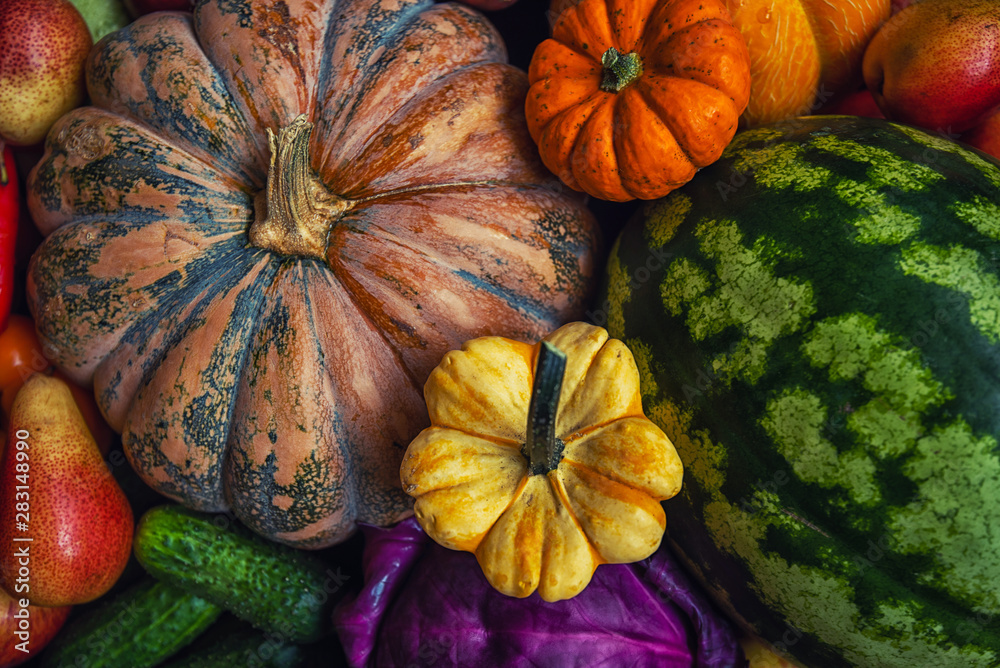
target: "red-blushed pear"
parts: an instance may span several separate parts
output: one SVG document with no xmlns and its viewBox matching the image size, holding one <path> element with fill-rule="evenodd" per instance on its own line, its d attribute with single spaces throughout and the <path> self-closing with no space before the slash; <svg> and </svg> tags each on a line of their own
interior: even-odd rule
<svg viewBox="0 0 1000 668">
<path fill-rule="evenodd" d="M 0 588 L 0 637 L 3 641 L 0 645 L 0 668 L 10 668 L 24 663 L 38 655 L 63 626 L 73 606 L 47 607 L 31 605 L 23 606 L 24 599 L 18 596 L 10 596 Z"/>
<path fill-rule="evenodd" d="M 32 605 L 17 590 L 22 588 L 26 592 L 27 583 L 15 586 L 15 595 L 11 596 L 0 587 L 0 638 L 5 639 L 0 645 L 0 668 L 10 668 L 21 664 L 38 655 L 63 626 L 73 606 L 47 607 Z M 6 437 L 5 432 L 0 432 L 0 454 L 4 449 Z"/>
<path fill-rule="evenodd" d="M 33 605 L 56 606 L 87 603 L 108 591 L 123 571 L 130 555 L 134 521 L 129 502 L 105 463 L 65 380 L 39 373 L 30 377 L 17 393 L 11 411 L 6 447 L 0 460 L 0 585 L 11 595 L 28 598 Z M 19 579 L 27 579 L 28 592 L 18 591 Z"/>
<path fill-rule="evenodd" d="M 921 0 L 902 9 L 884 24 L 868 44 L 863 60 L 863 74 L 866 85 L 887 118 L 949 135 L 961 132 L 979 123 L 1000 106 L 1000 3 L 995 0 Z"/>
<path fill-rule="evenodd" d="M 79 11 L 67 0 L 0 0 L 0 140 L 15 145 L 32 145 L 41 141 L 53 123 L 61 116 L 80 104 L 85 97 L 84 64 L 92 43 L 91 33 Z"/>
</svg>

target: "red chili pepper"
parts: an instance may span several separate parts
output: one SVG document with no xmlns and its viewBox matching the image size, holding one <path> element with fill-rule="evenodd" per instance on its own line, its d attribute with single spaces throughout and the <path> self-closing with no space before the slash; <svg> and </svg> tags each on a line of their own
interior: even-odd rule
<svg viewBox="0 0 1000 668">
<path fill-rule="evenodd" d="M 2 149 L 2 160 L 0 160 L 0 331 L 5 330 L 13 299 L 15 267 L 15 250 L 19 220 L 20 198 L 17 174 L 13 151 L 0 140 L 0 149 Z"/>
</svg>

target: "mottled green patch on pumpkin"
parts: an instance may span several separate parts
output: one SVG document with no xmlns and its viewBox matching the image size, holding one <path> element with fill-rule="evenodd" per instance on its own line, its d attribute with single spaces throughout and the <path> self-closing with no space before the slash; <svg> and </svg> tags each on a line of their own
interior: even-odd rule
<svg viewBox="0 0 1000 668">
<path fill-rule="evenodd" d="M 945 668 L 986 668 L 997 665 L 994 653 L 971 646 L 961 647 L 949 644 L 950 639 L 935 622 L 928 620 L 927 612 L 918 604 L 913 601 L 889 600 L 878 605 L 878 615 L 871 625 L 860 629 L 859 650 L 849 652 L 847 656 L 857 665 L 880 665 L 879 658 L 889 655 L 899 656 L 900 664 L 917 667 L 930 666 Z"/>
<path fill-rule="evenodd" d="M 717 355 L 711 362 L 714 376 L 721 379 L 727 383 L 737 379 L 741 379 L 751 384 L 755 383 L 763 376 L 767 369 L 768 353 L 768 343 L 759 339 L 743 339 L 734 346 L 730 352 Z"/>
<path fill-rule="evenodd" d="M 904 410 L 896 410 L 886 402 L 876 399 L 861 406 L 849 414 L 846 421 L 847 426 L 858 438 L 859 442 L 879 445 L 869 448 L 871 454 L 880 458 L 897 457 L 912 448 L 923 432 L 918 412 Z"/>
<path fill-rule="evenodd" d="M 757 577 L 748 585 L 759 594 L 764 602 L 778 611 L 787 619 L 795 619 L 797 627 L 789 630 L 787 641 L 794 644 L 799 633 L 813 636 L 820 641 L 842 648 L 851 664 L 862 666 L 878 666 L 885 656 L 903 656 L 902 663 L 892 665 L 986 668 L 995 667 L 995 655 L 973 646 L 959 647 L 946 645 L 949 639 L 936 624 L 920 621 L 919 611 L 910 604 L 883 603 L 878 617 L 870 624 L 858 625 L 864 617 L 855 600 L 858 585 L 851 580 L 870 564 L 861 553 L 851 557 L 841 552 L 823 568 L 791 563 L 777 555 L 762 548 L 768 527 L 786 527 L 790 521 L 796 523 L 796 531 L 810 528 L 782 511 L 767 493 L 756 495 L 755 511 L 751 514 L 732 505 L 719 493 L 704 507 L 706 525 L 720 547 L 738 558 Z M 779 638 L 767 638 L 772 642 L 779 642 Z"/>
<path fill-rule="evenodd" d="M 985 236 L 995 240 L 1000 240 L 1000 204 L 990 200 L 980 195 L 976 195 L 965 201 L 956 202 L 951 208 L 957 219 L 971 226 Z"/>
<path fill-rule="evenodd" d="M 806 338 L 802 347 L 805 356 L 814 366 L 827 367 L 831 381 L 860 379 L 864 388 L 874 395 L 871 400 L 857 407 L 850 407 L 846 424 L 856 436 L 855 441 L 864 444 L 869 454 L 882 459 L 900 456 L 914 446 L 924 430 L 921 419 L 923 413 L 951 398 L 951 392 L 935 379 L 931 370 L 924 366 L 917 348 L 904 349 L 894 345 L 892 336 L 878 328 L 876 320 L 868 315 L 854 313 L 824 320 L 818 323 Z"/>
<path fill-rule="evenodd" d="M 645 407 L 646 416 L 663 431 L 673 444 L 683 464 L 685 477 L 695 482 L 712 497 L 718 496 L 725 481 L 725 472 L 727 464 L 727 452 L 725 447 L 712 441 L 706 430 L 690 430 L 692 415 L 690 411 L 682 409 L 671 401 L 666 399 L 651 404 Z M 686 489 L 682 487 L 681 493 L 686 493 Z"/>
<path fill-rule="evenodd" d="M 632 354 L 640 379 L 640 393 L 644 403 L 655 397 L 659 394 L 659 388 L 653 368 L 653 360 L 654 354 L 649 345 L 640 339 L 631 338 L 623 341 Z"/>
<path fill-rule="evenodd" d="M 627 268 L 621 265 L 619 249 L 620 237 L 615 243 L 606 264 L 607 288 L 607 321 L 606 328 L 613 337 L 622 337 L 625 330 L 623 306 L 630 301 L 632 296 L 631 283 Z"/>
<path fill-rule="evenodd" d="M 797 524 L 796 529 L 815 531 L 782 511 L 774 499 L 768 500 L 769 493 L 758 495 L 754 513 L 750 514 L 720 499 L 706 505 L 706 524 L 720 547 L 739 558 L 756 577 L 748 586 L 757 591 L 766 604 L 781 612 L 789 619 L 797 620 L 798 630 L 815 635 L 826 641 L 835 640 L 830 634 L 855 627 L 859 612 L 853 600 L 854 588 L 847 576 L 839 576 L 828 571 L 800 564 L 792 564 L 773 553 L 765 551 L 761 546 L 768 526 L 783 526 L 790 522 Z"/>
<path fill-rule="evenodd" d="M 904 473 L 918 485 L 918 497 L 908 505 L 891 511 L 891 527 L 896 550 L 902 553 L 934 555 L 935 566 L 920 574 L 920 580 L 930 585 L 942 587 L 983 611 L 1000 610 L 1000 583 L 994 576 L 1000 569 L 1000 533 L 994 529 L 1000 525 L 1000 460 L 996 454 L 997 442 L 993 436 L 976 436 L 965 421 L 958 419 L 945 426 L 934 430 L 918 442 L 914 455 L 904 466 Z"/>
<path fill-rule="evenodd" d="M 852 238 L 857 243 L 891 245 L 901 243 L 918 232 L 921 225 L 920 217 L 906 212 L 896 205 L 891 205 L 881 187 L 871 184 L 844 179 L 833 186 L 832 191 L 842 200 L 859 213 L 856 217 L 845 222 L 857 229 Z"/>
<path fill-rule="evenodd" d="M 945 137 L 935 136 L 914 127 L 901 124 L 894 124 L 894 128 L 911 139 L 918 144 L 928 148 L 921 156 L 926 163 L 933 164 L 940 159 L 935 153 L 939 152 L 959 156 L 976 172 L 989 179 L 994 188 L 1000 188 L 1000 171 L 995 163 L 988 160 L 965 146 Z"/>
<path fill-rule="evenodd" d="M 684 220 L 693 205 L 690 197 L 680 192 L 676 192 L 667 197 L 663 198 L 648 206 L 645 215 L 646 223 L 643 228 L 644 238 L 650 248 L 658 248 L 663 246 L 673 239 L 677 229 Z"/>
<path fill-rule="evenodd" d="M 831 380 L 851 380 L 860 376 L 865 388 L 879 395 L 876 400 L 888 405 L 887 410 L 896 410 L 905 415 L 915 411 L 919 413 L 951 397 L 945 387 L 935 379 L 931 370 L 924 366 L 917 348 L 903 349 L 893 344 L 893 336 L 879 328 L 875 319 L 865 314 L 852 313 L 823 320 L 816 324 L 803 343 L 802 351 L 814 366 L 828 367 Z"/>
<path fill-rule="evenodd" d="M 644 405 L 644 411 L 647 417 L 656 424 L 671 440 L 680 439 L 688 430 L 693 418 L 693 410 L 685 409 L 669 399 L 660 399 Z M 715 463 L 720 463 L 725 460 L 724 456 Z M 724 451 L 718 448 L 718 452 L 724 455 Z"/>
<path fill-rule="evenodd" d="M 942 247 L 924 243 L 914 243 L 903 250 L 900 266 L 905 274 L 916 276 L 925 281 L 963 293 L 968 299 L 971 322 L 992 343 L 1000 343 L 1000 280 L 985 268 L 983 258 L 978 251 L 961 246 Z"/>
<path fill-rule="evenodd" d="M 855 502 L 864 505 L 876 503 L 881 499 L 874 462 L 863 450 L 839 453 L 836 446 L 822 434 L 828 419 L 828 412 L 820 397 L 802 388 L 792 388 L 769 400 L 760 424 L 774 441 L 781 455 L 789 461 L 795 474 L 800 480 L 826 487 L 840 486 L 846 490 Z"/>
<path fill-rule="evenodd" d="M 786 129 L 776 126 L 760 126 L 747 131 L 740 132 L 736 134 L 723 153 L 724 158 L 729 157 L 734 154 L 752 153 L 759 150 L 757 144 L 770 144 L 778 142 L 786 137 Z"/>
<path fill-rule="evenodd" d="M 717 289 L 713 295 L 706 295 L 691 304 L 688 320 L 693 334 L 699 340 L 728 326 L 737 326 L 748 335 L 768 342 L 798 330 L 815 310 L 811 285 L 807 282 L 799 282 L 774 275 L 773 248 L 769 248 L 767 240 L 758 240 L 751 249 L 743 245 L 742 234 L 734 221 L 718 221 L 700 225 L 697 231 L 704 254 L 716 261 Z"/>
<path fill-rule="evenodd" d="M 663 303 L 673 316 L 678 317 L 682 315 L 684 305 L 696 299 L 709 289 L 711 285 L 711 280 L 707 271 L 694 262 L 687 258 L 681 258 L 670 264 L 659 289 Z"/>
<path fill-rule="evenodd" d="M 812 141 L 813 146 L 825 152 L 851 160 L 867 164 L 866 175 L 866 183 L 875 188 L 891 188 L 909 192 L 917 192 L 926 191 L 929 186 L 946 178 L 941 173 L 927 166 L 902 157 L 894 151 L 832 135 L 816 136 Z"/>
<path fill-rule="evenodd" d="M 830 380 L 853 379 L 865 370 L 874 352 L 880 351 L 889 344 L 889 336 L 878 329 L 876 321 L 868 315 L 855 313 L 826 319 L 816 324 L 805 340 L 802 348 L 805 355 L 814 365 L 829 367 Z"/>
<path fill-rule="evenodd" d="M 923 365 L 918 348 L 902 349 L 895 346 L 888 346 L 875 354 L 864 374 L 864 384 L 866 388 L 881 395 L 894 407 L 902 411 L 922 413 L 931 407 L 938 405 L 951 398 L 951 394 L 940 382 L 935 379 L 931 370 Z"/>
<path fill-rule="evenodd" d="M 864 182 L 846 179 L 836 182 L 831 189 L 839 198 L 858 211 L 858 216 L 847 222 L 858 230 L 853 237 L 855 242 L 867 244 L 898 244 L 917 233 L 921 225 L 921 218 L 890 202 L 886 194 L 890 189 L 894 192 L 922 192 L 944 179 L 943 175 L 930 167 L 899 156 L 893 151 L 834 136 L 828 135 L 814 138 L 813 145 L 825 152 L 865 164 L 866 170 Z"/>
<path fill-rule="evenodd" d="M 733 166 L 738 173 L 752 173 L 758 188 L 782 190 L 789 189 L 801 192 L 811 191 L 827 187 L 834 175 L 827 169 L 803 160 L 804 146 L 793 143 L 776 143 L 740 153 L 734 157 Z"/>
</svg>

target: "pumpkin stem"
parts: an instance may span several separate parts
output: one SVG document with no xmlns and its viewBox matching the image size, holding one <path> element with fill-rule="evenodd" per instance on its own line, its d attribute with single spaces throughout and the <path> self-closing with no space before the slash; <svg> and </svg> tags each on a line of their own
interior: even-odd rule
<svg viewBox="0 0 1000 668">
<path fill-rule="evenodd" d="M 282 254 L 313 257 L 325 261 L 327 241 L 332 224 L 350 207 L 349 201 L 338 197 L 329 191 L 310 166 L 309 142 L 313 125 L 301 114 L 275 136 L 271 129 L 267 129 L 270 151 L 270 162 L 266 189 L 258 194 L 255 203 L 256 215 L 249 232 L 249 240 L 252 245 Z"/>
<path fill-rule="evenodd" d="M 638 53 L 621 54 L 616 48 L 611 47 L 602 56 L 603 76 L 600 89 L 606 92 L 619 92 L 637 79 L 643 72 L 642 60 Z"/>
<path fill-rule="evenodd" d="M 557 468 L 565 445 L 555 434 L 557 413 L 567 358 L 566 354 L 548 342 L 542 341 L 537 360 L 531 399 L 529 407 L 527 437 L 523 452 L 529 461 L 529 471 L 531 475 L 545 474 Z"/>
</svg>

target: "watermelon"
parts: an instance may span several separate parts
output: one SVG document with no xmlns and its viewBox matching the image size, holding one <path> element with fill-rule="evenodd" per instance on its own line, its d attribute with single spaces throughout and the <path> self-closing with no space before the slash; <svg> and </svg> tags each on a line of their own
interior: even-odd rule
<svg viewBox="0 0 1000 668">
<path fill-rule="evenodd" d="M 982 668 L 1000 665 L 1000 163 L 948 139 L 885 121 L 843 116 L 817 116 L 739 132 L 721 159 L 679 190 L 636 211 L 612 245 L 602 294 L 589 318 L 629 345 L 641 370 L 644 410 L 672 439 L 686 467 L 682 493 L 666 502 L 668 543 L 727 613 L 779 653 L 812 668 Z"/>
</svg>

